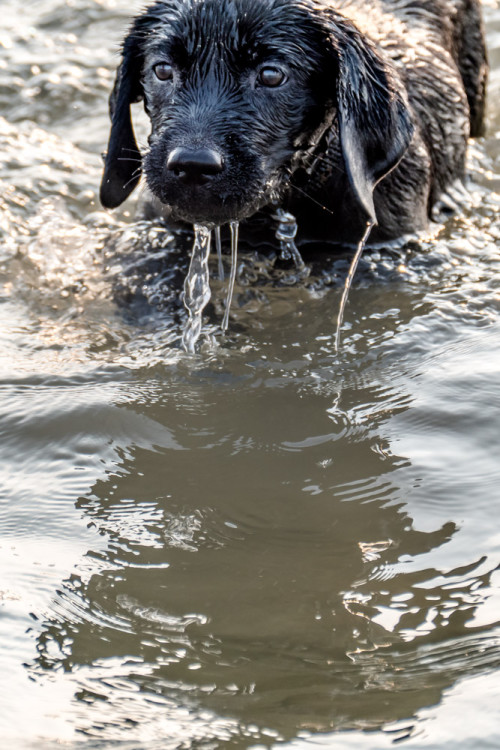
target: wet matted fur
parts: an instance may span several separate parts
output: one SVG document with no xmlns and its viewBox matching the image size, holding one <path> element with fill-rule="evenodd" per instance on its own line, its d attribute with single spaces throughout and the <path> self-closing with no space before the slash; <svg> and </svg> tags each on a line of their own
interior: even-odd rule
<svg viewBox="0 0 500 750">
<path fill-rule="evenodd" d="M 299 240 L 358 241 L 368 221 L 378 225 L 372 239 L 390 239 L 426 227 L 432 205 L 453 181 L 463 176 L 467 139 L 482 132 L 487 67 L 479 0 L 168 0 L 154 3 L 135 19 L 125 41 L 110 104 L 112 124 L 101 190 L 102 205 L 112 208 L 121 204 L 143 177 L 160 210 L 173 222 L 219 225 L 243 219 L 248 227 L 280 206 L 298 217 Z M 152 123 L 148 149 L 140 154 L 134 135 L 129 105 L 141 100 Z"/>
</svg>

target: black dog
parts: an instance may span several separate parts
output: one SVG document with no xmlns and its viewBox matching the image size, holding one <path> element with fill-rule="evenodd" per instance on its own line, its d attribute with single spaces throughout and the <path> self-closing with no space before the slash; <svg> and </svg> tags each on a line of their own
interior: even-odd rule
<svg viewBox="0 0 500 750">
<path fill-rule="evenodd" d="M 426 227 L 431 206 L 454 180 L 463 176 L 467 138 L 482 133 L 487 68 L 479 0 L 168 0 L 154 4 L 135 20 L 123 46 L 123 55 L 111 100 L 112 125 L 101 191 L 101 203 L 110 209 L 122 203 L 144 174 L 148 188 L 164 214 L 173 221 L 214 225 L 246 219 L 249 226 L 280 206 L 298 218 L 299 240 L 358 241 L 368 223 L 379 224 L 371 239 L 387 240 Z M 130 104 L 142 99 L 152 124 L 149 148 L 141 158 L 131 125 Z"/>
</svg>

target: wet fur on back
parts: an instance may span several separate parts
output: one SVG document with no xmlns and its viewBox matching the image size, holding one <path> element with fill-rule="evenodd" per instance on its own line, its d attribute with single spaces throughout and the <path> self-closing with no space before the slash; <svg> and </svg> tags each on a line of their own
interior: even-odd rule
<svg viewBox="0 0 500 750">
<path fill-rule="evenodd" d="M 174 222 L 219 225 L 243 219 L 248 230 L 263 223 L 279 205 L 297 216 L 300 241 L 357 242 L 368 222 L 376 222 L 375 240 L 394 238 L 426 227 L 432 205 L 454 180 L 463 177 L 467 139 L 482 132 L 487 68 L 479 0 L 198 0 L 169 0 L 154 3 L 134 21 L 123 45 L 122 57 L 110 103 L 112 124 L 101 190 L 101 203 L 110 209 L 123 202 L 143 176 L 158 210 Z M 148 150 L 140 154 L 134 135 L 129 105 L 142 100 L 152 124 Z"/>
</svg>

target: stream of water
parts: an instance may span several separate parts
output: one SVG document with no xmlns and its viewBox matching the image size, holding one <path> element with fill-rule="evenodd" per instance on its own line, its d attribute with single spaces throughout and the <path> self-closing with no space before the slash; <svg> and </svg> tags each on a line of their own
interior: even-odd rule
<svg viewBox="0 0 500 750">
<path fill-rule="evenodd" d="M 194 225 L 194 240 L 189 269 L 184 284 L 184 304 L 188 312 L 188 318 L 182 336 L 182 343 L 186 352 L 193 353 L 201 332 L 203 312 L 210 299 L 211 294 L 210 287 L 208 262 L 211 248 L 211 228 L 201 225 Z"/>
</svg>

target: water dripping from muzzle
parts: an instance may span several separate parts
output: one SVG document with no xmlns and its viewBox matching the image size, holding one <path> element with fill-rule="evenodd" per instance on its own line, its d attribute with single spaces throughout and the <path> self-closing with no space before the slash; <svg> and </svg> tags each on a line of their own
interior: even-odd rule
<svg viewBox="0 0 500 750">
<path fill-rule="evenodd" d="M 184 297 L 183 301 L 188 313 L 188 319 L 182 335 L 182 346 L 188 353 L 194 353 L 196 344 L 201 332 L 203 311 L 210 299 L 211 293 L 210 288 L 208 263 L 211 245 L 211 227 L 199 224 L 194 224 L 194 241 L 189 270 L 184 283 Z"/>
<path fill-rule="evenodd" d="M 211 249 L 211 236 L 212 228 L 206 225 L 194 224 L 194 241 L 189 269 L 184 284 L 184 296 L 183 301 L 188 313 L 188 319 L 182 335 L 182 347 L 189 353 L 194 353 L 196 344 L 201 334 L 203 311 L 210 299 L 211 295 L 208 263 Z M 231 268 L 226 297 L 225 310 L 221 327 L 223 331 L 227 330 L 229 322 L 229 314 L 233 295 L 236 276 L 239 229 L 239 224 L 236 220 L 229 223 L 231 235 Z M 221 240 L 220 227 L 215 227 L 215 240 L 218 258 L 219 278 L 224 280 L 224 271 L 222 263 Z"/>
<path fill-rule="evenodd" d="M 225 311 L 221 327 L 224 332 L 227 330 L 229 321 L 229 315 L 233 294 L 236 275 L 239 225 L 237 221 L 230 222 L 231 242 L 231 269 L 226 298 Z"/>
<path fill-rule="evenodd" d="M 276 237 L 280 243 L 280 255 L 281 259 L 286 260 L 292 259 L 298 272 L 298 278 L 305 278 L 309 275 L 310 269 L 304 262 L 302 257 L 295 243 L 295 238 L 297 231 L 297 223 L 295 217 L 282 209 L 277 209 L 273 217 L 278 223 L 275 234 Z"/>
<path fill-rule="evenodd" d="M 194 224 L 194 240 L 189 270 L 184 283 L 184 305 L 188 313 L 188 319 L 182 335 L 182 346 L 188 353 L 194 353 L 196 344 L 201 334 L 203 312 L 211 297 L 208 261 L 210 256 L 212 227 L 208 225 Z M 293 259 L 297 273 L 295 278 L 306 278 L 309 273 L 309 268 L 304 262 L 295 243 L 297 224 L 294 216 L 282 209 L 278 209 L 273 217 L 278 223 L 275 235 L 280 243 L 282 259 Z M 230 310 L 234 291 L 237 269 L 239 226 L 237 220 L 229 223 L 231 238 L 231 267 L 226 297 L 224 314 L 221 326 L 223 333 L 228 329 Z M 217 251 L 219 280 L 224 280 L 224 270 L 222 261 L 221 234 L 220 227 L 214 227 L 215 241 Z"/>
<path fill-rule="evenodd" d="M 224 269 L 222 259 L 221 229 L 220 226 L 216 226 L 214 231 L 215 231 L 216 248 L 217 252 L 218 266 L 218 275 L 220 281 L 224 281 Z"/>
</svg>

